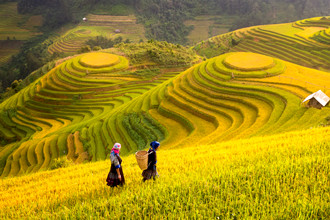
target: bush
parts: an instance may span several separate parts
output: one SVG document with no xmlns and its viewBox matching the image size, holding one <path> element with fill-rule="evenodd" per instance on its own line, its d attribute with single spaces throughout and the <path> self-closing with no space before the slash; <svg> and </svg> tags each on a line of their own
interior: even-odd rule
<svg viewBox="0 0 330 220">
<path fill-rule="evenodd" d="M 68 160 L 66 156 L 62 156 L 64 157 L 57 158 L 54 160 L 50 167 L 51 170 L 54 170 L 55 169 L 67 167 L 73 164 L 73 162 Z"/>
<path fill-rule="evenodd" d="M 84 46 L 82 46 L 78 52 L 79 53 L 83 53 L 90 52 L 92 50 L 90 46 L 88 45 Z"/>
<path fill-rule="evenodd" d="M 120 36 L 113 39 L 107 38 L 103 36 L 98 36 L 93 39 L 90 39 L 85 42 L 86 46 L 87 45 L 94 50 L 96 50 L 93 48 L 101 48 L 99 49 L 106 48 L 110 48 L 114 47 L 114 45 L 121 43 L 123 40 L 124 39 Z M 127 38 L 125 41 L 126 42 L 130 42 Z"/>
<path fill-rule="evenodd" d="M 11 84 L 11 88 L 14 89 L 19 85 L 19 84 L 18 80 L 14 80 Z"/>
<path fill-rule="evenodd" d="M 94 46 L 93 49 L 93 51 L 98 51 L 102 49 L 100 46 Z"/>
</svg>

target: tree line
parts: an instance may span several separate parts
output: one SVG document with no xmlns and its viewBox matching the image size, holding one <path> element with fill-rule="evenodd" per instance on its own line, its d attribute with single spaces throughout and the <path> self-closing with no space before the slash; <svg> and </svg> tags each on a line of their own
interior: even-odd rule
<svg viewBox="0 0 330 220">
<path fill-rule="evenodd" d="M 326 0 L 279 0 L 275 1 L 265 0 L 46 0 L 18 0 L 18 11 L 21 13 L 35 13 L 44 15 L 44 23 L 43 27 L 45 30 L 56 28 L 66 23 L 80 21 L 83 16 L 92 12 L 94 8 L 101 5 L 113 6 L 117 4 L 123 4 L 134 8 L 139 21 L 145 25 L 147 37 L 159 40 L 165 40 L 172 43 L 180 43 L 185 44 L 187 35 L 192 28 L 184 26 L 183 21 L 198 15 L 239 15 L 231 30 L 253 25 L 273 23 L 287 22 L 309 17 L 330 15 L 330 1 Z"/>
</svg>

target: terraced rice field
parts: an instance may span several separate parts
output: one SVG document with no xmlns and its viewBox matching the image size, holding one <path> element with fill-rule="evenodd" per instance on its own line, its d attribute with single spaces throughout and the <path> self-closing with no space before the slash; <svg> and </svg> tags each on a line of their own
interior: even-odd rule
<svg viewBox="0 0 330 220">
<path fill-rule="evenodd" d="M 138 42 L 140 39 L 145 40 L 144 33 L 144 28 L 141 24 L 136 24 L 136 18 L 133 16 L 121 16 L 99 15 L 95 15 L 91 14 L 87 16 L 88 22 L 82 22 L 76 27 L 70 29 L 63 34 L 56 38 L 51 39 L 54 43 L 48 47 L 48 51 L 52 53 L 56 52 L 72 54 L 76 53 L 85 43 L 89 39 L 102 35 L 108 38 L 115 38 L 120 36 L 124 39 L 128 39 L 134 42 Z M 117 29 L 121 31 L 118 34 L 116 31 Z"/>
<path fill-rule="evenodd" d="M 4 167 L 2 177 L 19 175 L 45 169 L 51 165 L 55 158 L 65 156 L 72 161 L 79 162 L 86 160 L 105 160 L 114 142 L 122 142 L 122 154 L 130 154 L 139 149 L 144 149 L 151 140 L 159 140 L 164 148 L 184 147 L 203 144 L 212 144 L 231 139 L 246 138 L 308 128 L 328 123 L 330 112 L 329 106 L 322 109 L 306 108 L 301 102 L 308 95 L 320 89 L 330 96 L 329 73 L 303 67 L 274 58 L 259 54 L 242 52 L 225 54 L 205 61 L 192 67 L 181 73 L 165 71 L 154 77 L 146 78 L 136 75 L 130 69 L 127 58 L 109 53 L 103 52 L 82 54 L 66 61 L 32 84 L 1 104 L 0 133 L 2 139 L 0 155 L 0 166 Z"/>
<path fill-rule="evenodd" d="M 168 147 L 182 147 L 194 144 L 212 144 L 224 140 L 261 135 L 292 130 L 299 128 L 304 129 L 322 123 L 329 114 L 329 107 L 325 108 L 321 111 L 305 108 L 301 103 L 302 99 L 311 93 L 320 89 L 325 90 L 329 95 L 329 75 L 324 72 L 308 69 L 279 60 L 251 53 L 230 53 L 206 61 L 185 71 L 166 84 L 157 87 L 135 100 L 138 109 L 131 106 L 121 106 L 117 112 L 109 118 L 119 118 L 121 113 L 132 114 L 147 111 L 167 129 L 168 135 L 162 144 Z M 249 66 L 253 58 L 258 59 L 263 59 L 258 66 Z M 135 141 L 144 136 L 142 132 Z M 311 116 L 312 120 L 303 120 Z M 244 58 L 249 62 L 243 63 Z M 180 132 L 179 136 L 176 131 Z"/>
<path fill-rule="evenodd" d="M 23 15 L 18 14 L 17 9 L 17 3 L 13 2 L 8 3 L 1 3 L 0 6 L 0 65 L 9 61 L 12 55 L 16 54 L 19 50 L 20 46 L 22 45 L 23 41 L 27 40 L 32 37 L 39 34 L 36 27 L 41 25 L 41 19 L 39 16 Z"/>
<path fill-rule="evenodd" d="M 49 53 L 53 54 L 54 52 L 63 53 L 71 53 L 73 54 L 77 52 L 84 44 L 87 39 L 92 36 L 90 30 L 82 29 L 83 30 L 79 29 L 81 30 L 71 31 L 67 32 L 67 33 L 60 37 L 51 41 L 55 42 L 49 46 L 48 51 Z"/>
<path fill-rule="evenodd" d="M 281 59 L 304 66 L 327 71 L 330 71 L 330 58 L 329 49 L 330 51 L 329 39 L 330 17 L 323 18 L 321 17 L 298 21 L 293 23 L 274 25 L 269 25 L 259 26 L 241 29 L 228 34 L 214 37 L 209 39 L 209 41 L 217 45 L 221 45 L 228 46 L 228 37 L 234 39 L 239 43 L 230 48 L 230 52 L 237 52 L 241 51 L 258 53 Z"/>
<path fill-rule="evenodd" d="M 192 20 L 188 20 L 183 23 L 187 26 L 193 26 L 193 30 L 190 32 L 188 36 L 189 44 L 192 45 L 207 39 L 213 36 L 215 36 L 223 34 L 228 32 L 231 24 L 232 23 L 234 19 L 229 16 L 228 17 L 216 16 L 197 16 Z M 216 23 L 217 18 L 218 19 L 222 19 L 224 24 L 220 24 Z"/>
<path fill-rule="evenodd" d="M 98 160 L 103 159 L 109 152 L 109 144 L 115 140 L 111 130 L 116 128 L 109 127 L 103 122 L 117 107 L 130 101 L 161 83 L 178 74 L 179 73 L 164 70 L 154 77 L 147 78 L 136 74 L 129 69 L 129 61 L 124 57 L 104 52 L 80 55 L 68 60 L 56 67 L 11 98 L 1 103 L 0 135 L 1 139 L 0 152 L 1 166 L 7 165 L 2 172 L 3 176 L 21 174 L 47 168 L 54 159 L 64 155 L 75 161 L 82 161 L 86 159 Z M 153 119 L 149 117 L 145 123 L 153 123 Z M 130 152 L 134 150 L 127 147 L 123 152 Z M 89 157 L 86 156 L 85 151 L 89 151 Z"/>
<path fill-rule="evenodd" d="M 23 43 L 23 41 L 18 41 L 14 40 L 8 41 L 7 40 L 1 41 L 0 39 L 0 65 L 5 63 L 9 61 L 11 59 L 12 55 L 16 54 L 19 50 L 19 49 Z"/>
<path fill-rule="evenodd" d="M 10 3 L 4 3 L 0 4 L 0 40 L 7 40 L 8 36 L 11 39 L 15 38 L 17 40 L 26 40 L 32 37 L 33 36 L 38 34 L 35 26 L 39 26 L 42 25 L 38 22 L 32 21 L 34 20 L 31 15 L 22 15 L 18 14 L 17 9 L 17 3 L 12 2 Z"/>
</svg>

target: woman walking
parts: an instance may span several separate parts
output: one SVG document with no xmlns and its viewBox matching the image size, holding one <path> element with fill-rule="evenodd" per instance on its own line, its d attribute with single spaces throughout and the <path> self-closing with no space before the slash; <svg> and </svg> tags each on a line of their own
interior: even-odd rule
<svg viewBox="0 0 330 220">
<path fill-rule="evenodd" d="M 120 186 L 124 185 L 125 181 L 121 164 L 122 162 L 122 160 L 119 155 L 119 152 L 121 148 L 121 144 L 119 143 L 115 143 L 111 151 L 110 157 L 111 163 L 111 167 L 106 180 L 107 181 L 107 185 L 111 187 L 116 187 L 114 186 L 120 185 Z"/>
<path fill-rule="evenodd" d="M 148 151 L 148 165 L 147 169 L 143 171 L 142 175 L 143 177 L 143 181 L 144 181 L 148 180 L 152 178 L 155 180 L 156 175 L 158 175 L 156 168 L 157 158 L 156 151 L 160 145 L 160 143 L 156 141 L 154 141 L 150 143 L 151 148 Z"/>
</svg>

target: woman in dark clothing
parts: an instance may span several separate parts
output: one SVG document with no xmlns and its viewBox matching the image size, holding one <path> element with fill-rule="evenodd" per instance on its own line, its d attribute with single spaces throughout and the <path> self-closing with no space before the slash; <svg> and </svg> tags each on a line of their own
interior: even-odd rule
<svg viewBox="0 0 330 220">
<path fill-rule="evenodd" d="M 120 147 L 121 149 L 121 144 L 119 143 L 115 143 L 110 154 L 111 166 L 108 176 L 106 180 L 107 181 L 107 185 L 111 187 L 114 187 L 118 185 L 122 186 L 125 182 L 125 181 L 122 168 L 121 166 L 122 160 L 119 155 Z"/>
<path fill-rule="evenodd" d="M 156 168 L 157 158 L 156 151 L 157 149 L 160 145 L 160 143 L 156 141 L 154 141 L 150 143 L 151 148 L 149 149 L 148 154 L 148 165 L 147 169 L 143 171 L 142 175 L 143 177 L 143 181 L 144 181 L 148 180 L 152 178 L 155 180 L 155 178 L 158 174 Z"/>
</svg>

